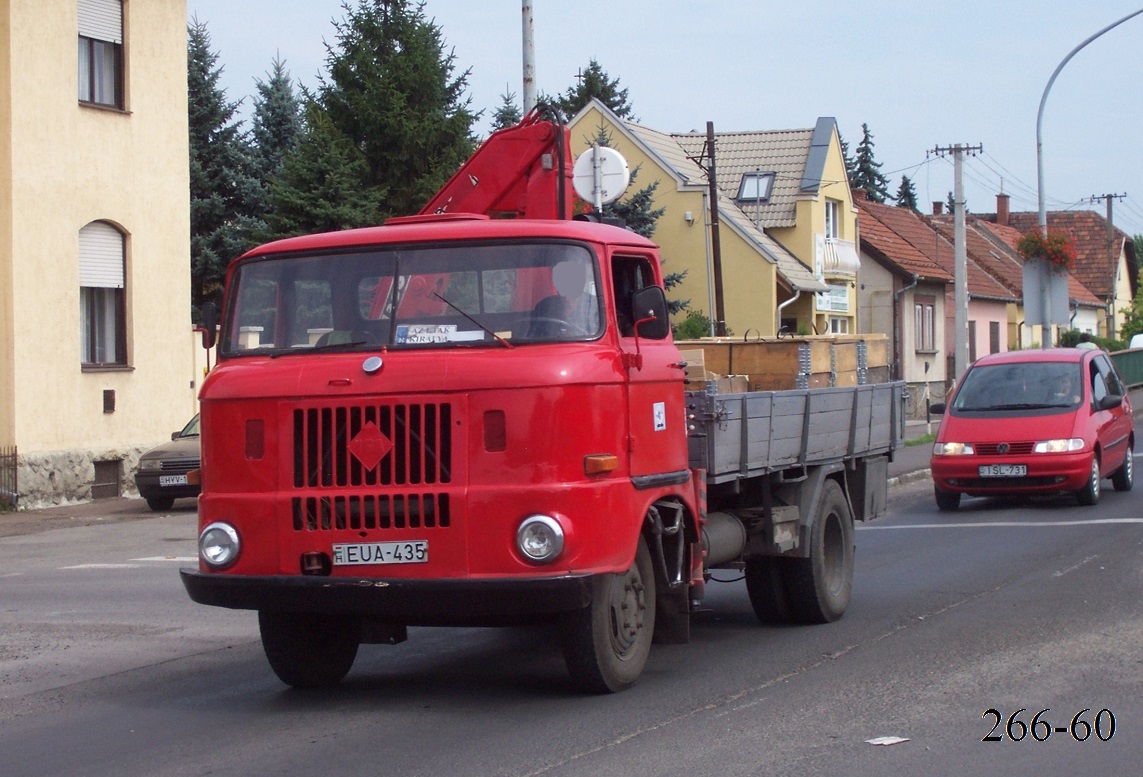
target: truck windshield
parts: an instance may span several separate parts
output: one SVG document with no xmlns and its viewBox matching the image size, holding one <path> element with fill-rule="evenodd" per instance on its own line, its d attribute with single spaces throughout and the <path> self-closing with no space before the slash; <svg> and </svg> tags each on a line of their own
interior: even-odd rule
<svg viewBox="0 0 1143 777">
<path fill-rule="evenodd" d="M 510 347 L 518 345 L 595 339 L 601 332 L 598 267 L 592 252 L 582 244 L 552 243 L 471 244 L 427 247 L 382 247 L 350 252 L 304 255 L 282 255 L 246 260 L 237 267 L 230 283 L 221 355 L 303 353 L 318 350 L 374 350 L 382 345 L 393 348 Z"/>
</svg>

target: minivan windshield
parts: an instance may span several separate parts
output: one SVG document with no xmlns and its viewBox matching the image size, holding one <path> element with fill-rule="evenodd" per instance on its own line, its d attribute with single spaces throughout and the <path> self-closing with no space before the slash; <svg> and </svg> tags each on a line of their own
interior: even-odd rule
<svg viewBox="0 0 1143 777">
<path fill-rule="evenodd" d="M 953 412 L 975 412 L 996 413 L 1009 411 L 1063 409 L 1073 408 L 1079 405 L 1083 395 L 1081 366 L 1074 362 L 1022 362 L 1016 363 L 974 366 L 967 373 L 952 403 Z"/>
<path fill-rule="evenodd" d="M 279 355 L 327 350 L 375 350 L 379 347 L 404 348 L 512 347 L 522 344 L 595 339 L 601 332 L 598 267 L 593 252 L 582 244 L 553 242 L 517 242 L 431 246 L 386 246 L 334 253 L 256 257 L 238 264 L 230 282 L 221 348 L 222 357 L 250 354 Z"/>
</svg>

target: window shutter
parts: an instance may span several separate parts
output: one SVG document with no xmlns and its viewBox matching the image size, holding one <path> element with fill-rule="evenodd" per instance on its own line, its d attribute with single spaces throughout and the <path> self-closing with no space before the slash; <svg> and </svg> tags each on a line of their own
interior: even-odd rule
<svg viewBox="0 0 1143 777">
<path fill-rule="evenodd" d="M 123 43 L 122 26 L 122 0 L 78 0 L 78 13 L 79 35 L 85 37 L 119 44 Z"/>
<path fill-rule="evenodd" d="M 122 234 L 112 226 L 103 222 L 92 222 L 81 229 L 79 235 L 79 271 L 80 287 L 99 288 L 124 288 L 125 283 L 124 258 L 124 240 Z"/>
</svg>

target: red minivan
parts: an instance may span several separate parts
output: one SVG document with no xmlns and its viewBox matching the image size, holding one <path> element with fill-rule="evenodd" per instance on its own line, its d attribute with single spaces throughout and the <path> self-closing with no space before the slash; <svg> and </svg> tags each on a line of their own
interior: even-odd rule
<svg viewBox="0 0 1143 777">
<path fill-rule="evenodd" d="M 1110 478 L 1117 491 L 1128 491 L 1133 485 L 1134 420 L 1127 391 L 1106 353 L 1095 349 L 1056 348 L 991 354 L 976 361 L 964 374 L 950 402 L 933 406 L 933 412 L 944 412 L 930 462 L 936 501 L 940 510 L 957 510 L 962 495 L 978 496 L 1073 493 L 1081 504 L 1092 505 L 1100 499 L 1102 478 Z"/>
</svg>

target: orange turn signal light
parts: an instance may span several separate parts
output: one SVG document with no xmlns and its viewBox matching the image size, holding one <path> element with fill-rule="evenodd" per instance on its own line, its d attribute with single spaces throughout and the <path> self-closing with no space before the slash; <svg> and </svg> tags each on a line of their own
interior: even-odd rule
<svg viewBox="0 0 1143 777">
<path fill-rule="evenodd" d="M 584 468 L 585 474 L 590 475 L 602 474 L 614 471 L 618 469 L 619 463 L 618 456 L 611 454 L 593 454 L 584 457 Z"/>
<path fill-rule="evenodd" d="M 186 473 L 187 483 L 193 485 L 201 485 L 201 469 L 192 469 Z"/>
</svg>

